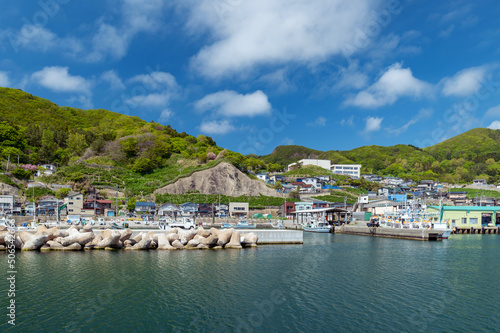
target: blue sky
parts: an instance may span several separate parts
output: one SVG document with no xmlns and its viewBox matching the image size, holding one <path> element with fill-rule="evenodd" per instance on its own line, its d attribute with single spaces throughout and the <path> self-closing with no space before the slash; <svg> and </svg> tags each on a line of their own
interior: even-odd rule
<svg viewBox="0 0 500 333">
<path fill-rule="evenodd" d="M 218 145 L 243 153 L 269 154 L 277 145 L 294 144 L 321 150 L 345 150 L 371 144 L 383 145 L 406 144 L 426 147 L 475 127 L 500 128 L 500 15 L 500 5 L 497 1 L 363 0 L 181 0 L 153 0 L 97 1 L 45 0 L 18 3 L 3 0 L 0 13 L 0 86 L 15 87 L 66 106 L 105 109 L 161 123 L 193 135 L 203 134 L 212 136 Z"/>
</svg>

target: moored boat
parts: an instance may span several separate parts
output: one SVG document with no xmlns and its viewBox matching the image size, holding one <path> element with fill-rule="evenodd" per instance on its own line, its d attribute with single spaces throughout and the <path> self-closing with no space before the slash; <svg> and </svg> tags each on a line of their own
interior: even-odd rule
<svg viewBox="0 0 500 333">
<path fill-rule="evenodd" d="M 307 223 L 309 224 L 303 225 L 303 230 L 307 232 L 326 233 L 330 233 L 331 231 L 331 226 L 326 222 L 318 222 L 314 220 Z"/>
</svg>

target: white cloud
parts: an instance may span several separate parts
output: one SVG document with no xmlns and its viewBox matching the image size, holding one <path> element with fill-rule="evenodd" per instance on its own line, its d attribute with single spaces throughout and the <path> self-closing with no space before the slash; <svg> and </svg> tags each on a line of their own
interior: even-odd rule
<svg viewBox="0 0 500 333">
<path fill-rule="evenodd" d="M 429 84 L 414 77 L 410 68 L 402 68 L 401 63 L 395 63 L 387 69 L 377 81 L 366 89 L 360 92 L 355 96 L 346 100 L 344 104 L 368 108 L 378 107 L 388 105 L 392 105 L 398 98 L 406 96 L 416 98 L 428 95 L 432 92 L 432 85 Z"/>
<path fill-rule="evenodd" d="M 381 124 L 383 120 L 383 118 L 379 117 L 369 117 L 367 118 L 366 119 L 366 124 L 364 132 L 367 133 L 378 131 L 381 129 Z"/>
<path fill-rule="evenodd" d="M 488 127 L 489 129 L 493 129 L 496 130 L 500 129 L 500 121 L 493 121 Z"/>
<path fill-rule="evenodd" d="M 294 140 L 288 137 L 286 137 L 282 139 L 281 143 L 285 145 L 292 145 L 294 144 Z"/>
<path fill-rule="evenodd" d="M 347 68 L 341 68 L 339 71 L 339 76 L 338 81 L 333 88 L 349 88 L 360 89 L 365 87 L 368 83 L 368 75 L 360 71 L 359 64 L 358 62 L 352 61 Z"/>
<path fill-rule="evenodd" d="M 405 124 L 402 126 L 398 128 L 394 129 L 387 129 L 387 131 L 396 136 L 400 135 L 402 133 L 407 131 L 410 126 L 425 118 L 429 118 L 432 114 L 433 110 L 429 108 L 426 108 L 419 110 L 419 112 L 411 119 Z"/>
<path fill-rule="evenodd" d="M 10 81 L 6 72 L 1 72 L 0 70 L 0 86 L 3 87 L 9 87 L 10 85 Z"/>
<path fill-rule="evenodd" d="M 109 57 L 113 60 L 121 59 L 126 54 L 129 42 L 129 36 L 119 31 L 114 27 L 107 24 L 101 23 L 97 32 L 92 39 L 91 44 L 91 52 L 85 53 L 84 60 L 94 63 L 103 61 Z"/>
<path fill-rule="evenodd" d="M 109 83 L 112 89 L 117 90 L 121 90 L 125 89 L 125 86 L 120 78 L 117 73 L 113 70 L 110 70 L 105 72 L 100 76 L 101 80 Z"/>
<path fill-rule="evenodd" d="M 217 121 L 218 120 L 215 120 L 211 121 L 206 121 L 201 124 L 200 127 L 201 132 L 211 135 L 218 134 L 222 135 L 230 132 L 235 131 L 235 127 L 227 120 Z"/>
<path fill-rule="evenodd" d="M 217 115 L 232 116 L 246 116 L 253 117 L 253 116 L 269 114 L 272 108 L 267 96 L 260 90 L 244 95 L 231 90 L 227 90 L 207 95 L 195 103 L 195 108 L 200 111 L 214 111 Z"/>
<path fill-rule="evenodd" d="M 202 49 L 192 60 L 192 66 L 201 74 L 208 77 L 218 77 L 248 72 L 258 65 L 276 65 L 294 62 L 305 63 L 316 63 L 334 55 L 344 54 L 346 46 L 353 44 L 370 20 L 379 3 L 367 0 L 316 0 L 313 5 L 309 0 L 296 0 L 291 2 L 286 0 L 221 1 L 215 4 L 213 0 L 186 0 L 179 2 L 179 6 L 187 9 L 189 17 L 187 28 L 191 33 L 200 35 L 209 34 L 213 42 Z"/>
<path fill-rule="evenodd" d="M 492 107 L 487 110 L 484 116 L 486 117 L 493 118 L 500 118 L 500 105 L 494 107 Z"/>
<path fill-rule="evenodd" d="M 307 124 L 307 126 L 322 127 L 326 126 L 326 121 L 327 121 L 325 117 L 319 116 L 316 120 Z"/>
<path fill-rule="evenodd" d="M 143 90 L 144 94 L 131 97 L 126 101 L 129 103 L 135 105 L 140 105 L 146 107 L 166 107 L 172 98 L 176 97 L 179 89 L 176 80 L 174 76 L 166 72 L 155 71 L 149 74 L 137 75 L 128 80 L 128 83 L 141 83 L 137 88 Z"/>
<path fill-rule="evenodd" d="M 149 74 L 138 75 L 130 79 L 129 82 L 138 82 L 142 83 L 149 89 L 161 90 L 162 89 L 177 89 L 177 83 L 175 77 L 169 73 L 165 72 L 156 71 Z"/>
<path fill-rule="evenodd" d="M 62 92 L 75 92 L 87 94 L 90 94 L 91 83 L 83 77 L 70 75 L 67 67 L 51 66 L 53 67 L 44 67 L 43 69 L 32 74 L 31 79 L 38 84 L 53 91 Z"/>
<path fill-rule="evenodd" d="M 163 107 L 167 106 L 170 100 L 170 96 L 168 94 L 156 93 L 150 93 L 152 94 L 135 96 L 127 100 L 127 104 L 128 103 L 145 107 Z"/>
<path fill-rule="evenodd" d="M 487 68 L 485 65 L 480 67 L 472 67 L 461 71 L 456 74 L 450 78 L 446 78 L 442 80 L 443 87 L 442 92 L 445 96 L 462 96 L 462 97 L 471 95 L 479 89 L 481 85 L 481 81 L 484 80 L 486 74 Z"/>
<path fill-rule="evenodd" d="M 174 114 L 171 110 L 167 109 L 164 109 L 161 114 L 159 118 L 159 122 L 164 123 L 168 122 Z"/>
</svg>

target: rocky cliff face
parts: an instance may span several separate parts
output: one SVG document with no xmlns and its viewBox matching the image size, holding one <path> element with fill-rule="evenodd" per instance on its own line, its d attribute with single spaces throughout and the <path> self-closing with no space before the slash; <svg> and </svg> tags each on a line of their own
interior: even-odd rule
<svg viewBox="0 0 500 333">
<path fill-rule="evenodd" d="M 2 194 L 7 195 L 18 195 L 19 189 L 13 186 L 7 184 L 1 183 L 0 184 L 0 190 Z"/>
<path fill-rule="evenodd" d="M 215 167 L 207 170 L 195 172 L 189 177 L 183 178 L 172 184 L 156 190 L 155 193 L 162 194 L 166 193 L 175 194 L 184 194 L 188 191 L 198 191 L 203 194 L 216 194 L 220 193 L 225 195 L 234 196 L 239 196 L 243 195 L 256 196 L 260 194 L 268 196 L 281 196 L 276 191 L 268 187 L 260 181 L 253 180 L 229 163 L 220 163 Z"/>
</svg>

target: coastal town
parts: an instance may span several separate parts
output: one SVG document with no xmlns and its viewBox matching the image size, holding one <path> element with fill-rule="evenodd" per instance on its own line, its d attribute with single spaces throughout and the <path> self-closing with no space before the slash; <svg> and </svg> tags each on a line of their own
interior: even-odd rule
<svg viewBox="0 0 500 333">
<path fill-rule="evenodd" d="M 174 220 L 188 217 L 202 221 L 213 221 L 250 219 L 261 220 L 293 220 L 301 211 L 307 211 L 307 217 L 312 218 L 315 209 L 337 208 L 339 213 L 332 222 L 370 221 L 372 216 L 401 212 L 412 202 L 417 201 L 430 206 L 454 207 L 455 213 L 449 227 L 463 227 L 500 226 L 500 212 L 496 214 L 496 210 L 488 207 L 500 207 L 500 198 L 481 195 L 470 198 L 462 188 L 466 185 L 456 186 L 431 180 L 422 180 L 418 183 L 400 178 L 361 173 L 362 165 L 347 165 L 331 164 L 329 160 L 303 159 L 288 166 L 289 171 L 298 167 L 317 166 L 325 169 L 325 175 L 310 177 L 293 177 L 272 173 L 260 173 L 255 176 L 263 183 L 275 188 L 284 201 L 280 206 L 251 207 L 249 202 L 207 203 L 186 202 L 179 204 L 168 202 L 160 203 L 143 199 L 130 204 L 130 198 L 112 197 L 113 190 L 91 188 L 91 192 L 83 193 L 75 192 L 69 184 L 45 184 L 37 180 L 36 176 L 50 175 L 57 172 L 57 166 L 53 164 L 40 165 L 34 175 L 33 180 L 24 183 L 28 194 L 36 188 L 45 188 L 59 194 L 58 197 L 47 195 L 42 197 L 35 203 L 28 198 L 5 194 L 0 195 L 0 214 L 21 218 L 25 225 L 33 219 L 45 222 L 53 221 L 75 223 L 86 221 L 122 221 L 131 220 L 146 223 L 169 218 Z M 335 175 L 340 175 L 349 180 L 356 180 L 362 178 L 377 185 L 376 190 L 371 191 L 354 187 L 350 185 L 338 185 Z M 477 179 L 467 186 L 480 191 L 497 190 L 495 186 L 487 185 L 485 180 Z M 457 211 L 470 211 L 473 206 L 476 215 L 463 218 Z M 321 200 L 316 197 L 335 194 L 336 201 Z"/>
</svg>

